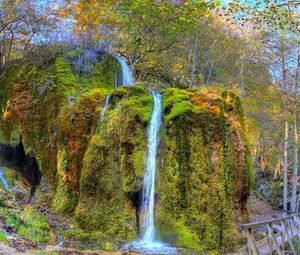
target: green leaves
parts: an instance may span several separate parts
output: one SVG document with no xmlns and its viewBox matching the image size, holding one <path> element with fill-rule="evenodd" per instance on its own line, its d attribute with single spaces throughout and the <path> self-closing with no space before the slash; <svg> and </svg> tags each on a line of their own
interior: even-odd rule
<svg viewBox="0 0 300 255">
<path fill-rule="evenodd" d="M 232 1 L 234 2 L 229 3 L 229 7 L 226 12 L 232 17 L 231 20 L 233 23 L 237 23 L 242 26 L 247 23 L 251 23 L 255 27 L 260 28 L 263 26 L 270 30 L 282 30 L 294 32 L 300 32 L 300 26 L 299 11 L 300 1 L 272 1 L 268 0 L 262 1 L 258 0 L 254 1 L 246 1 L 243 3 L 237 0 Z"/>
</svg>

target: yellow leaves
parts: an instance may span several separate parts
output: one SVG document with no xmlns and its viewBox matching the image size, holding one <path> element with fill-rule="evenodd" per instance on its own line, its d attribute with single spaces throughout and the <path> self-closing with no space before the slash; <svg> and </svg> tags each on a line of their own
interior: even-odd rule
<svg viewBox="0 0 300 255">
<path fill-rule="evenodd" d="M 99 34 L 94 34 L 93 36 L 92 34 L 92 39 L 96 41 L 101 39 L 102 36 Z"/>
<path fill-rule="evenodd" d="M 207 11 L 203 13 L 205 14 L 203 16 L 208 18 L 213 16 L 211 11 Z"/>
<path fill-rule="evenodd" d="M 176 71 L 179 72 L 182 70 L 182 65 L 178 63 L 177 63 L 173 65 L 173 69 L 176 73 Z"/>
<path fill-rule="evenodd" d="M 244 104 L 247 104 L 248 105 L 252 103 L 254 101 L 250 98 L 249 98 L 245 100 L 244 99 Z"/>
<path fill-rule="evenodd" d="M 9 111 L 6 111 L 4 112 L 2 117 L 4 121 L 6 121 L 10 118 L 11 114 Z"/>
<path fill-rule="evenodd" d="M 27 204 L 24 209 L 26 211 L 33 209 L 33 206 L 31 204 Z"/>
<path fill-rule="evenodd" d="M 69 15 L 69 14 L 66 9 L 61 9 L 58 11 L 58 15 L 63 18 L 67 18 Z"/>
<path fill-rule="evenodd" d="M 65 182 L 68 180 L 68 174 L 65 172 L 61 172 L 60 175 L 62 181 Z"/>
</svg>

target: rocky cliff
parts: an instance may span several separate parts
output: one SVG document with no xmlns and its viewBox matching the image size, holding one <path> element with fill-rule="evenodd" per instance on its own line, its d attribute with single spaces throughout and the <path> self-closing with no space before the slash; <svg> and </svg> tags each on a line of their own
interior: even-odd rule
<svg viewBox="0 0 300 255">
<path fill-rule="evenodd" d="M 60 56 L 45 64 L 13 64 L 1 77 L 0 98 L 0 139 L 3 144 L 15 146 L 21 141 L 26 153 L 36 158 L 43 176 L 43 181 L 48 183 L 52 194 L 48 201 L 56 212 L 71 214 L 82 228 L 91 233 L 97 233 L 100 239 L 124 242 L 135 240 L 141 228 L 140 223 L 143 216 L 140 209 L 141 192 L 143 188 L 144 162 L 147 149 L 147 130 L 152 110 L 152 98 L 147 88 L 142 86 L 114 87 L 116 77 L 117 63 L 111 58 L 106 56 L 91 65 L 91 70 L 88 74 L 79 72 L 67 56 Z M 229 247 L 237 240 L 238 223 L 247 216 L 246 203 L 253 180 L 253 174 L 250 151 L 247 144 L 241 103 L 239 98 L 233 93 L 220 90 L 203 90 L 168 88 L 161 91 L 163 99 L 163 124 L 160 134 L 160 142 L 157 162 L 155 218 L 158 238 L 168 243 L 188 248 L 217 250 L 225 246 Z M 102 120 L 102 109 L 107 95 L 110 95 L 110 101 Z"/>
</svg>

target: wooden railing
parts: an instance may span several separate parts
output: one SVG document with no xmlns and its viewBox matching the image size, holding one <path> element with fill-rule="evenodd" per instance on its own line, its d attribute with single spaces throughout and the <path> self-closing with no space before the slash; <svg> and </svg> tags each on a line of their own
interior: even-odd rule
<svg viewBox="0 0 300 255">
<path fill-rule="evenodd" d="M 278 217 L 279 218 L 264 221 L 246 224 L 242 224 L 241 227 L 247 239 L 247 254 L 251 255 L 270 254 L 274 252 L 279 255 L 284 255 L 288 244 L 289 248 L 289 254 L 291 253 L 297 255 L 297 253 L 293 244 L 292 239 L 297 237 L 300 241 L 300 213 L 294 213 L 288 216 Z M 259 238 L 255 238 L 255 233 L 258 233 L 257 228 L 261 228 L 265 230 L 259 233 L 266 235 Z"/>
</svg>

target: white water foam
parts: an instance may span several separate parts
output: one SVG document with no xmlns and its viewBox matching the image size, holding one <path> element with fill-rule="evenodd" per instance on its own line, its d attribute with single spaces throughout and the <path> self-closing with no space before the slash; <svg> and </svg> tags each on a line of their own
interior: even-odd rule
<svg viewBox="0 0 300 255">
<path fill-rule="evenodd" d="M 110 94 L 106 96 L 105 102 L 102 108 L 101 113 L 101 122 L 105 121 L 104 120 L 105 113 L 107 108 L 110 101 L 110 96 L 111 96 Z"/>
<path fill-rule="evenodd" d="M 134 250 L 141 252 L 145 254 L 176 254 L 176 248 L 171 247 L 168 245 L 158 241 L 155 238 L 154 212 L 155 198 L 155 182 L 156 166 L 157 148 L 159 140 L 159 132 L 161 124 L 162 118 L 162 101 L 161 94 L 150 91 L 153 98 L 153 109 L 147 135 L 148 135 L 148 146 L 146 162 L 146 169 L 144 179 L 145 190 L 143 194 L 142 209 L 145 214 L 143 222 L 143 227 L 144 231 L 143 235 L 141 239 L 133 243 L 126 245 L 125 249 L 126 248 Z"/>
<path fill-rule="evenodd" d="M 132 73 L 131 69 L 124 59 L 122 57 L 115 55 L 115 57 L 118 62 L 121 66 L 122 72 L 122 86 L 127 86 L 134 85 L 135 81 L 135 80 Z"/>
</svg>

